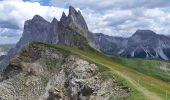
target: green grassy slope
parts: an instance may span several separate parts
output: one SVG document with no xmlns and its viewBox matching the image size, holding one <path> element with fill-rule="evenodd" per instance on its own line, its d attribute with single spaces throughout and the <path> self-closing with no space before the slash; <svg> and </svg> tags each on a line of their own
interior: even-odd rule
<svg viewBox="0 0 170 100">
<path fill-rule="evenodd" d="M 145 74 L 153 77 L 164 81 L 166 82 L 170 82 L 170 63 L 168 63 L 163 61 L 149 60 L 137 59 L 133 59 L 121 58 L 120 57 L 119 62 L 122 64 L 128 67 L 136 70 Z M 116 57 L 115 59 L 117 59 Z"/>
<path fill-rule="evenodd" d="M 70 53 L 80 56 L 80 57 L 89 61 L 95 63 L 100 66 L 104 66 L 100 68 L 103 70 L 107 70 L 111 72 L 119 78 L 125 84 L 132 88 L 133 88 L 133 94 L 127 99 L 132 100 L 169 100 L 170 98 L 170 85 L 167 83 L 163 81 L 152 77 L 148 75 L 146 75 L 128 67 L 124 65 L 128 63 L 131 61 L 125 61 L 122 65 L 122 60 L 116 59 L 111 58 L 104 55 L 92 49 L 90 51 L 89 49 L 85 50 L 73 48 L 63 46 L 55 45 L 47 45 L 50 47 L 63 51 L 67 53 L 65 54 Z M 134 65 L 132 64 L 131 64 L 129 65 Z"/>
</svg>

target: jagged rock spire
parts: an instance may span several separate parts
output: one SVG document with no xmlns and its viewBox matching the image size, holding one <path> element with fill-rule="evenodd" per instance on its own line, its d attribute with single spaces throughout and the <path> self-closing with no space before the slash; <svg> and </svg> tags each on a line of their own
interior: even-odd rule
<svg viewBox="0 0 170 100">
<path fill-rule="evenodd" d="M 69 15 L 75 14 L 78 13 L 75 9 L 74 7 L 70 6 L 69 9 Z"/>
<path fill-rule="evenodd" d="M 67 25 L 70 26 L 71 25 L 76 27 L 83 31 L 85 33 L 89 32 L 88 31 L 88 28 L 86 23 L 80 11 L 76 11 L 76 9 L 74 7 L 70 6 L 69 9 L 69 13 L 67 17 L 66 14 L 63 12 L 62 16 L 60 20 L 60 21 L 63 25 Z"/>
<path fill-rule="evenodd" d="M 63 12 L 61 17 L 60 20 L 62 23 L 66 22 L 67 18 L 66 14 L 64 13 L 66 12 Z"/>
<path fill-rule="evenodd" d="M 54 17 L 51 23 L 58 23 L 58 20 L 55 18 Z"/>
<path fill-rule="evenodd" d="M 68 16 L 67 21 L 68 24 L 75 25 L 75 26 L 80 28 L 82 30 L 87 32 L 88 30 L 88 28 L 83 16 L 82 15 L 80 11 L 76 11 L 76 9 L 74 7 L 70 6 L 69 8 L 69 12 Z"/>
<path fill-rule="evenodd" d="M 58 32 L 59 34 L 58 29 L 58 23 L 59 23 L 57 19 L 55 18 L 54 17 L 50 25 L 50 29 L 48 33 L 47 40 L 48 43 L 58 43 Z"/>
</svg>

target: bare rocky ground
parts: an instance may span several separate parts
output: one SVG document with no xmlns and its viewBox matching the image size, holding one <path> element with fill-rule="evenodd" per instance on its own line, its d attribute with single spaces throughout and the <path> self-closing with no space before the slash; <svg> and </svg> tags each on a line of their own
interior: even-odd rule
<svg viewBox="0 0 170 100">
<path fill-rule="evenodd" d="M 105 100 L 114 99 L 123 100 L 127 98 L 131 93 L 130 88 L 124 86 L 120 84 L 114 76 L 108 76 L 98 69 L 100 68 L 94 64 L 80 58 L 74 55 L 67 54 L 62 51 L 47 47 L 43 45 L 37 45 L 36 43 L 32 43 L 22 51 L 21 55 L 16 56 L 11 59 L 10 64 L 4 72 L 1 77 L 0 86 L 0 100 Z"/>
</svg>

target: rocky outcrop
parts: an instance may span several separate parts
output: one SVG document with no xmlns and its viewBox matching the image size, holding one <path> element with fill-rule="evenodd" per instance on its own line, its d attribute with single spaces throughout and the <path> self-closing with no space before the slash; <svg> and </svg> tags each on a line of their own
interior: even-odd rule
<svg viewBox="0 0 170 100">
<path fill-rule="evenodd" d="M 114 75 L 106 71 L 100 71 L 98 66 L 85 60 L 84 60 L 77 56 L 64 51 L 52 48 L 47 45 L 39 43 L 34 42 L 27 47 L 23 49 L 20 55 L 14 57 L 10 60 L 10 64 L 2 75 L 0 83 L 0 99 L 5 100 L 102 100 L 117 99 L 122 100 L 126 98 L 131 94 L 131 89 L 121 84 Z"/>
<path fill-rule="evenodd" d="M 137 30 L 131 37 L 127 38 L 118 37 L 114 37 L 98 34 L 95 35 L 95 43 L 101 51 L 107 54 L 115 55 L 119 55 L 124 57 L 139 58 L 154 59 L 158 59 L 169 60 L 170 58 L 170 51 L 169 53 L 170 47 L 170 38 L 166 36 L 162 35 L 159 35 L 154 32 L 150 30 Z"/>
</svg>

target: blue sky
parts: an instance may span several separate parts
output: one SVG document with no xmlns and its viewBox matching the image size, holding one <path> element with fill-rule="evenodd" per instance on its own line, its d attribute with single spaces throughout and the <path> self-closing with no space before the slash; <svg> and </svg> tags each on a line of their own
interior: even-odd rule
<svg viewBox="0 0 170 100">
<path fill-rule="evenodd" d="M 82 13 L 86 21 L 90 31 L 97 33 L 103 33 L 108 35 L 129 37 L 138 29 L 149 29 L 154 31 L 159 34 L 170 35 L 170 0 L 139 0 L 126 0 L 0 0 L 0 44 L 11 43 L 15 43 L 19 40 L 22 35 L 24 23 L 27 20 L 32 18 L 36 14 L 40 15 L 50 22 L 54 17 L 59 20 L 63 11 L 68 15 L 68 6 L 71 5 L 77 9 L 81 10 Z"/>
</svg>

